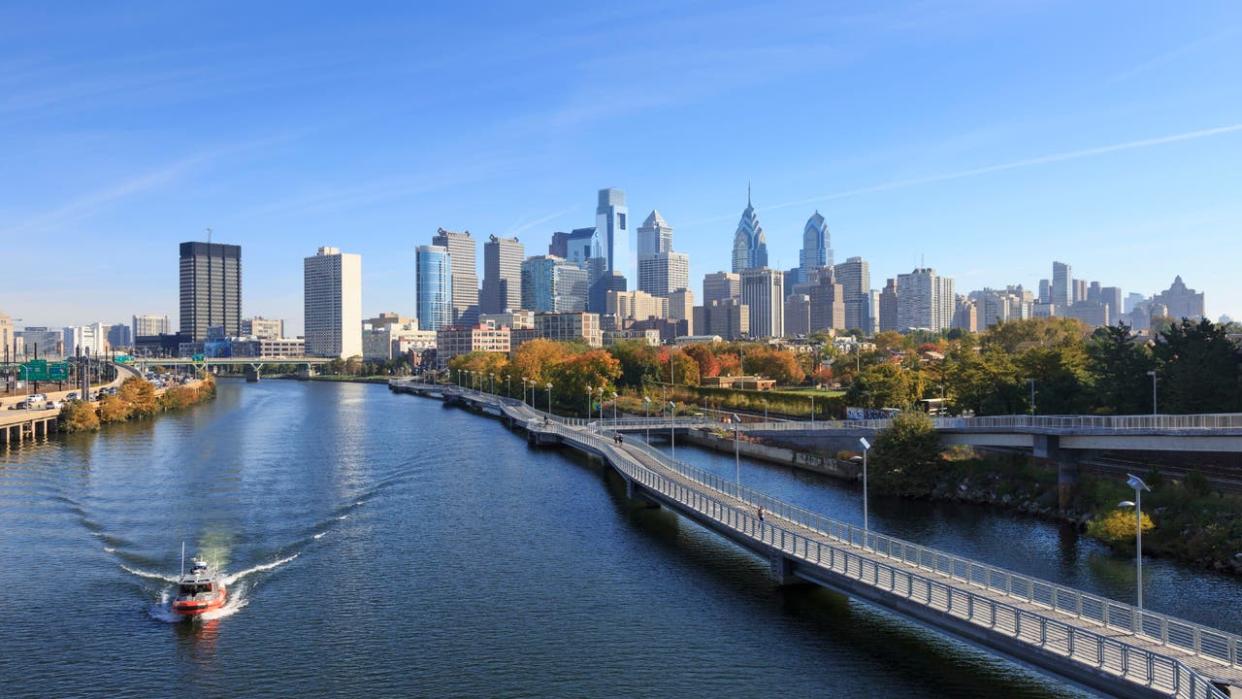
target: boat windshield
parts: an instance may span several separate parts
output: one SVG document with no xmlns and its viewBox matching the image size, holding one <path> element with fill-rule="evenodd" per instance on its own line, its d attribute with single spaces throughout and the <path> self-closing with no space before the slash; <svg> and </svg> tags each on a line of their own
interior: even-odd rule
<svg viewBox="0 0 1242 699">
<path fill-rule="evenodd" d="M 182 595 L 193 595 L 205 593 L 210 593 L 212 590 L 212 583 L 202 583 L 200 584 L 183 584 L 179 586 L 179 593 Z"/>
</svg>

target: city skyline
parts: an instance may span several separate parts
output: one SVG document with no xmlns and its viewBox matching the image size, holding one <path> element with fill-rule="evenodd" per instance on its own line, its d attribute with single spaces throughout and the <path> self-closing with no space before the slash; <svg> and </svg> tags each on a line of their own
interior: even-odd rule
<svg viewBox="0 0 1242 699">
<path fill-rule="evenodd" d="M 695 11 L 638 5 L 624 12 L 500 11 L 479 22 L 507 27 L 487 57 L 455 49 L 462 35 L 443 31 L 416 55 L 378 17 L 354 16 L 339 33 L 313 10 L 286 27 L 279 47 L 261 40 L 278 13 L 259 12 L 252 27 L 221 33 L 214 20 L 175 8 L 127 22 L 85 10 L 56 19 L 10 8 L 10 25 L 27 27 L 0 55 L 16 68 L 8 77 L 12 99 L 0 109 L 11 165 L 2 177 L 10 196 L 0 211 L 0 234 L 17 260 L 40 260 L 53 238 L 64 269 L 22 264 L 0 278 L 0 307 L 23 324 L 61 326 L 155 314 L 179 318 L 171 249 L 213 227 L 215 240 L 245 247 L 244 315 L 285 318 L 289 334 L 301 334 L 301 279 L 295 239 L 330 240 L 364 257 L 365 316 L 389 309 L 413 315 L 414 251 L 440 228 L 522 239 L 528 255 L 540 253 L 553 233 L 593 225 L 599 188 L 624 190 L 632 230 L 654 209 L 677 231 L 677 250 L 689 254 L 692 289 L 706 273 L 730 269 L 730 246 L 749 180 L 774 269 L 797 267 L 805 222 L 816 209 L 825 217 L 837 260 L 860 256 L 871 265 L 872 286 L 925 265 L 955 279 L 958 292 L 1018 284 L 1035 290 L 1053 259 L 1072 263 L 1075 275 L 1151 296 L 1179 275 L 1206 294 L 1208 317 L 1242 314 L 1242 284 L 1224 264 L 1203 264 L 1239 252 L 1242 127 L 1242 87 L 1211 78 L 1239 60 L 1237 7 L 1211 4 L 1192 16 L 1159 6 L 1133 21 L 1119 4 L 1069 10 L 1055 5 L 989 8 L 900 6 L 856 13 L 791 3 L 780 14 L 732 5 Z M 458 123 L 412 117 L 427 100 L 393 93 L 397 85 L 428 83 L 426 93 L 473 116 Z M 631 35 L 641 28 L 651 47 L 586 40 Z M 478 84 L 495 61 L 514 68 L 503 81 Z M 563 38 L 533 53 L 524 47 L 550 28 Z M 385 66 L 365 80 L 353 52 Z M 437 10 L 421 20 L 453 27 L 452 10 Z M 989 62 L 963 72 L 959 61 L 986 50 Z M 743 92 L 760 110 L 731 110 Z M 952 73 L 952 90 L 924 89 Z M 144 274 L 126 275 L 140 250 Z M 1038 48 L 1056 35 L 1057 56 Z M 419 58 L 442 50 L 441 64 Z M 688 60 L 688 71 L 666 70 Z"/>
</svg>

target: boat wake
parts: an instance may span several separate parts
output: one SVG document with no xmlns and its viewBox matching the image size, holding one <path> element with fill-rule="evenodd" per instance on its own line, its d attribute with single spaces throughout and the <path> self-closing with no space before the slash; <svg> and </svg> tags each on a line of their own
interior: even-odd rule
<svg viewBox="0 0 1242 699">
<path fill-rule="evenodd" d="M 224 618 L 233 615 L 249 603 L 248 593 L 253 586 L 241 581 L 252 574 L 275 569 L 298 558 L 299 554 L 295 554 L 267 563 L 258 565 L 224 577 L 223 581 L 228 587 L 228 598 L 225 604 L 219 608 L 197 615 L 194 619 L 208 621 Z M 152 618 L 167 623 L 179 623 L 188 619 L 172 611 L 171 604 L 173 593 L 173 587 L 178 581 L 177 577 L 149 571 L 121 566 L 125 571 L 142 578 L 164 582 L 170 584 L 162 587 L 157 600 L 150 604 L 147 611 Z"/>
<path fill-rule="evenodd" d="M 231 586 L 238 581 L 247 576 L 256 573 L 271 570 L 294 560 L 300 555 L 297 552 L 292 555 L 269 563 L 258 565 L 253 567 L 231 575 L 225 576 L 224 580 L 225 584 Z"/>
<path fill-rule="evenodd" d="M 120 567 L 127 572 L 136 576 L 148 579 L 161 581 L 174 584 L 178 582 L 177 576 L 170 576 L 160 573 L 131 568 L 123 565 Z"/>
</svg>

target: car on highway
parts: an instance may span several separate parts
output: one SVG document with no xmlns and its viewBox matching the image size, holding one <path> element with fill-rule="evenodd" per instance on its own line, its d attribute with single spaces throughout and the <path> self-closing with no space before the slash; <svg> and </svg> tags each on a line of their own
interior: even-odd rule
<svg viewBox="0 0 1242 699">
<path fill-rule="evenodd" d="M 65 400 L 69 401 L 74 400 L 79 400 L 79 393 L 75 391 L 76 392 L 70 392 L 65 396 Z"/>
</svg>

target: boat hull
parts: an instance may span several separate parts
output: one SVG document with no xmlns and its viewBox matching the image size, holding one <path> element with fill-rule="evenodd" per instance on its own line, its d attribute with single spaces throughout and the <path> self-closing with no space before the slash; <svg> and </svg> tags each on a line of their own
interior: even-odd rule
<svg viewBox="0 0 1242 699">
<path fill-rule="evenodd" d="M 185 617 L 194 617 L 223 607 L 227 600 L 227 589 L 221 584 L 219 594 L 209 600 L 175 600 L 170 607 L 174 613 Z"/>
</svg>

